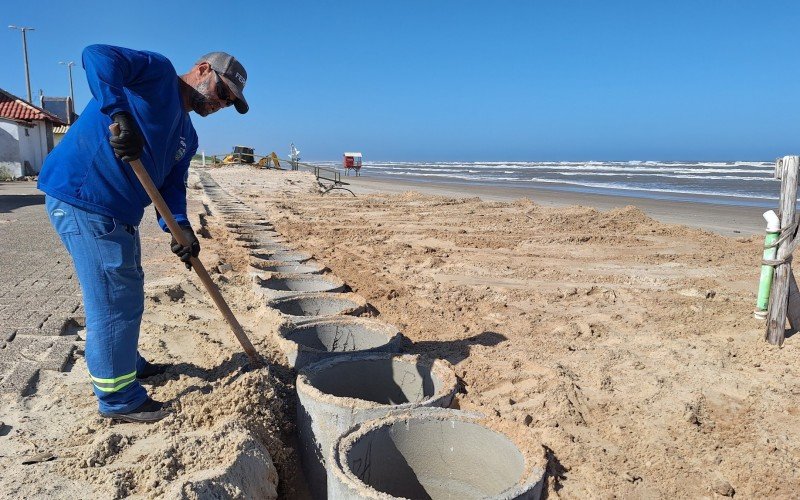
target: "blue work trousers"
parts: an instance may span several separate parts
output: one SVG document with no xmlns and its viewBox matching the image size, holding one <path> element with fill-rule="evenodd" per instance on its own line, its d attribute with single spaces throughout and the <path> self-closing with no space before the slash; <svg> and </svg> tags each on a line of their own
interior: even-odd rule
<svg viewBox="0 0 800 500">
<path fill-rule="evenodd" d="M 139 354 L 137 348 L 140 327 L 144 306 L 144 274 L 141 264 L 141 246 L 138 228 L 104 215 L 89 212 L 47 195 L 45 203 L 51 223 L 71 256 L 82 293 L 86 317 L 86 339 L 85 356 L 94 391 L 99 401 L 99 411 L 107 413 L 131 412 L 147 400 L 147 393 L 137 380 L 136 373 L 147 363 Z"/>
</svg>

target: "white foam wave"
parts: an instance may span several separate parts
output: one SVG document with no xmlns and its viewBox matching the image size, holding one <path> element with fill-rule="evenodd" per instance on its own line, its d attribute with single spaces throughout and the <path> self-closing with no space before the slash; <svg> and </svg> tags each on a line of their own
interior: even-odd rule
<svg viewBox="0 0 800 500">
<path fill-rule="evenodd" d="M 699 174 L 722 173 L 738 174 L 747 173 L 772 175 L 773 168 L 760 168 L 751 165 L 751 168 L 736 168 L 730 167 L 726 168 L 692 167 L 684 164 L 676 165 L 647 166 L 635 165 L 583 164 L 570 165 L 568 169 L 563 165 L 557 165 L 550 163 L 526 164 L 499 163 L 494 165 L 480 164 L 450 164 L 444 165 L 431 163 L 411 164 L 406 163 L 393 165 L 373 164 L 365 164 L 365 168 L 374 168 L 380 170 L 393 170 L 400 168 L 411 170 L 449 171 L 457 172 L 465 170 L 475 174 L 485 171 L 509 170 L 513 172 L 518 171 L 533 170 L 537 171 L 550 170 L 555 172 L 566 171 L 599 172 L 662 173 Z"/>
<path fill-rule="evenodd" d="M 616 183 L 575 182 L 563 180 L 531 178 L 524 181 L 527 182 L 551 183 L 560 184 L 564 184 L 603 189 L 611 189 L 629 191 L 656 192 L 710 196 L 720 196 L 738 198 L 751 198 L 769 200 L 777 200 L 778 196 L 764 196 L 758 193 L 740 193 L 716 191 L 707 191 L 687 189 L 676 189 L 649 187 L 645 188 Z"/>
<path fill-rule="evenodd" d="M 661 177 L 671 179 L 675 179 L 679 178 L 684 179 L 711 180 L 734 180 L 757 181 L 767 181 L 774 182 L 773 177 L 737 176 L 720 176 L 708 175 L 676 174 L 650 173 L 642 175 L 638 175 L 620 173 L 596 172 L 558 172 L 554 174 L 562 176 L 573 176 L 610 177 L 624 177 L 628 178 L 647 177 Z"/>
</svg>

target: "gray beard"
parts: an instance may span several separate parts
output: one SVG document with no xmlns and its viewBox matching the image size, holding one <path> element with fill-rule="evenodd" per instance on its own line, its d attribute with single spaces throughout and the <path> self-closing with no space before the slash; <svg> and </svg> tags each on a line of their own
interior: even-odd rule
<svg viewBox="0 0 800 500">
<path fill-rule="evenodd" d="M 207 81 L 200 83 L 193 91 L 191 104 L 194 111 L 201 116 L 208 116 L 208 109 L 211 103 L 211 99 L 208 97 L 209 83 L 210 82 Z"/>
</svg>

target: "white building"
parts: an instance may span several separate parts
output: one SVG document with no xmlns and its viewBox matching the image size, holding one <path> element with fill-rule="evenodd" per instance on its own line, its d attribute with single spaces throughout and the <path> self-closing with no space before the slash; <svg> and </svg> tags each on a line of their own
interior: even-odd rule
<svg viewBox="0 0 800 500">
<path fill-rule="evenodd" d="M 0 88 L 0 178 L 10 177 L 15 178 L 27 175 L 36 175 L 40 172 L 44 159 L 54 146 L 53 127 L 65 124 L 58 117 L 5 91 Z"/>
</svg>

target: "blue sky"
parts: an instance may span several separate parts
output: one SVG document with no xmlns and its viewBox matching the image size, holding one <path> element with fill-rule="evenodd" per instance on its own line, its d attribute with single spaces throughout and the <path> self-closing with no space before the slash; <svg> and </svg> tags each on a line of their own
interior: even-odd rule
<svg viewBox="0 0 800 500">
<path fill-rule="evenodd" d="M 74 60 L 75 93 L 79 111 L 91 97 L 80 64 L 82 48 L 96 42 L 157 51 L 170 58 L 180 73 L 189 68 L 199 55 L 214 50 L 228 51 L 241 60 L 250 74 L 246 91 L 252 111 L 241 117 L 231 107 L 207 118 L 193 117 L 203 150 L 226 153 L 233 144 L 253 145 L 260 154 L 275 150 L 283 157 L 294 140 L 306 159 L 336 159 L 345 150 L 362 150 L 366 160 L 726 160 L 765 159 L 800 152 L 800 47 L 796 27 L 800 18 L 800 1 L 568 1 L 291 1 L 191 1 L 45 2 L 15 2 L 2 8 L 0 87 L 24 97 L 25 90 L 20 33 L 4 27 L 10 24 L 36 27 L 28 36 L 33 94 L 68 95 L 67 71 L 58 61 Z"/>
</svg>

